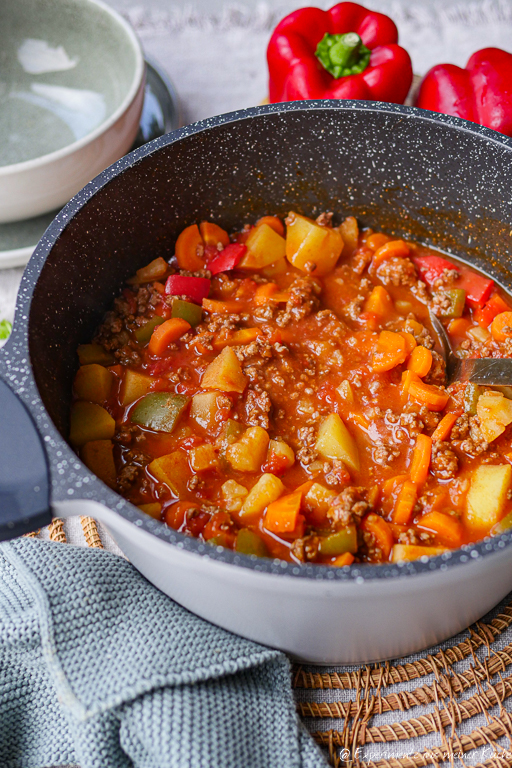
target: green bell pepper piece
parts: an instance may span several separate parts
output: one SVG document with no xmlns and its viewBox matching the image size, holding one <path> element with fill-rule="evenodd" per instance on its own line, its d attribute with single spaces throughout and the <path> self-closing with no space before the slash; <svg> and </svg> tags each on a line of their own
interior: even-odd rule
<svg viewBox="0 0 512 768">
<path fill-rule="evenodd" d="M 358 548 L 357 533 L 355 526 L 351 525 L 341 530 L 320 539 L 319 548 L 319 554 L 330 556 L 339 555 L 347 552 L 356 553 Z"/>
<path fill-rule="evenodd" d="M 156 315 L 141 326 L 135 331 L 135 335 L 137 342 L 144 345 L 148 344 L 153 332 L 156 327 L 164 322 L 164 318 Z"/>
<path fill-rule="evenodd" d="M 440 317 L 451 319 L 461 317 L 464 311 L 466 299 L 466 292 L 462 289 L 448 289 L 450 290 L 445 290 L 434 293 L 434 297 L 439 295 L 443 298 L 448 298 L 450 303 L 449 306 L 444 309 L 436 311 L 436 314 Z"/>
<path fill-rule="evenodd" d="M 179 419 L 189 402 L 190 398 L 186 396 L 174 394 L 166 392 L 154 392 L 146 395 L 138 402 L 131 414 L 131 419 L 132 423 L 158 431 L 171 433 L 175 427 Z"/>
<path fill-rule="evenodd" d="M 196 304 L 179 299 L 175 299 L 172 304 L 172 318 L 181 318 L 188 322 L 192 327 L 196 327 L 202 320 L 202 307 Z"/>
<path fill-rule="evenodd" d="M 464 397 L 464 409 L 465 413 L 472 415 L 476 415 L 477 411 L 477 403 L 479 398 L 483 391 L 482 387 L 476 384 L 468 383 L 465 390 Z"/>
<path fill-rule="evenodd" d="M 240 553 L 248 555 L 255 555 L 261 557 L 268 557 L 269 553 L 264 541 L 258 535 L 248 528 L 243 528 L 238 531 L 235 546 L 235 550 Z"/>
</svg>

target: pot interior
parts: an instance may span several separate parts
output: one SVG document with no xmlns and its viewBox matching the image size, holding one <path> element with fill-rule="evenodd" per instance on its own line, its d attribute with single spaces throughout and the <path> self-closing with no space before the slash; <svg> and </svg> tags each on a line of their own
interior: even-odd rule
<svg viewBox="0 0 512 768">
<path fill-rule="evenodd" d="M 29 338 L 31 362 L 42 399 L 58 430 L 67 439 L 72 378 L 78 366 L 76 346 L 89 341 L 127 277 L 155 257 L 171 258 L 177 236 L 184 227 L 207 218 L 230 230 L 265 214 L 285 215 L 291 209 L 314 217 L 323 211 L 334 211 L 336 223 L 351 213 L 363 224 L 424 242 L 468 261 L 487 272 L 509 290 L 512 286 L 507 256 L 512 232 L 510 193 L 512 178 L 511 148 L 463 124 L 436 120 L 429 112 L 351 102 L 328 106 L 317 102 L 304 105 L 293 104 L 238 113 L 233 121 L 214 119 L 176 140 L 174 135 L 158 140 L 127 159 L 127 167 L 106 183 L 99 177 L 99 191 L 75 213 L 51 249 L 36 284 L 29 316 Z M 48 234 L 57 234 L 63 227 L 55 220 Z"/>
</svg>

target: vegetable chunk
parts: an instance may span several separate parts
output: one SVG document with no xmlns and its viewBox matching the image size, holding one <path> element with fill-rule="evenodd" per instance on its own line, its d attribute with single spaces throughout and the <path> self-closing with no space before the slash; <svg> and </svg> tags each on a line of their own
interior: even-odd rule
<svg viewBox="0 0 512 768">
<path fill-rule="evenodd" d="M 96 440 L 88 442 L 84 445 L 80 453 L 81 458 L 85 465 L 107 485 L 112 489 L 116 489 L 117 481 L 117 475 L 113 455 L 113 445 L 111 440 Z"/>
<path fill-rule="evenodd" d="M 89 442 L 97 440 L 110 439 L 115 435 L 115 421 L 112 417 L 104 408 L 97 404 L 83 401 L 78 401 L 73 404 L 71 409 L 70 438 L 70 442 L 76 446 L 81 446 Z"/>
<path fill-rule="evenodd" d="M 131 422 L 156 431 L 165 432 L 172 432 L 191 398 L 184 396 L 163 392 L 155 392 L 147 395 L 137 404 L 131 414 Z"/>
<path fill-rule="evenodd" d="M 478 417 L 480 421 L 480 428 L 484 437 L 487 442 L 491 442 L 501 435 L 512 421 L 512 401 L 505 398 L 501 392 L 491 391 L 485 391 L 478 399 L 476 409 Z"/>
<path fill-rule="evenodd" d="M 512 479 L 512 466 L 508 465 L 480 465 L 473 473 L 467 497 L 467 506 L 465 514 L 465 521 L 469 528 L 483 535 L 503 517 L 505 503 Z"/>
<path fill-rule="evenodd" d="M 250 491 L 245 500 L 240 511 L 240 516 L 245 522 L 259 516 L 269 504 L 278 499 L 285 492 L 285 487 L 279 478 L 272 474 L 268 473 L 262 475 Z"/>
<path fill-rule="evenodd" d="M 287 221 L 286 257 L 293 266 L 305 272 L 312 272 L 316 275 L 325 275 L 333 269 L 342 252 L 344 244 L 342 236 L 338 230 L 319 225 L 309 218 L 290 212 Z"/>
<path fill-rule="evenodd" d="M 360 467 L 358 450 L 354 440 L 341 418 L 338 414 L 331 414 L 320 425 L 315 448 L 322 457 L 328 459 L 341 459 L 348 467 L 354 471 L 358 471 Z"/>
<path fill-rule="evenodd" d="M 103 403 L 109 398 L 114 379 L 113 374 L 106 368 L 98 364 L 83 365 L 77 372 L 73 386 L 74 392 L 77 398 L 99 404 Z"/>
<path fill-rule="evenodd" d="M 204 389 L 214 389 L 226 392 L 234 392 L 243 393 L 247 384 L 247 378 L 243 373 L 240 363 L 234 351 L 228 345 L 220 353 L 210 364 L 206 369 L 202 377 L 201 384 Z"/>
</svg>

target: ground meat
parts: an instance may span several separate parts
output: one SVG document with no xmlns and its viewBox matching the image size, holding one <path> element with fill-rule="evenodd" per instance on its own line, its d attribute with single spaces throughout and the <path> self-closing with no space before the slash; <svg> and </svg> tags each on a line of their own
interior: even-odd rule
<svg viewBox="0 0 512 768">
<path fill-rule="evenodd" d="M 412 334 L 416 340 L 417 344 L 431 350 L 435 347 L 435 343 L 433 338 L 425 326 L 421 326 L 421 331 L 416 331 L 416 325 L 408 322 L 408 320 L 415 320 L 414 315 L 413 315 L 406 319 L 404 330 Z"/>
<path fill-rule="evenodd" d="M 130 425 L 122 424 L 116 432 L 113 441 L 121 445 L 127 446 L 131 444 L 133 440 L 135 440 L 141 435 L 141 431 L 139 427 L 134 425 L 128 426 Z"/>
<path fill-rule="evenodd" d="M 453 444 L 461 451 L 470 456 L 475 457 L 485 452 L 489 449 L 489 443 L 485 440 L 481 431 L 479 418 L 477 415 L 469 416 L 467 413 L 460 416 L 452 429 L 450 437 Z"/>
<path fill-rule="evenodd" d="M 314 448 L 317 430 L 312 426 L 298 428 L 297 437 L 296 459 L 304 465 L 307 466 L 317 459 L 318 455 Z"/>
<path fill-rule="evenodd" d="M 325 462 L 323 468 L 326 484 L 330 487 L 334 487 L 347 484 L 350 480 L 350 475 L 342 460 L 334 460 L 331 462 Z"/>
<path fill-rule="evenodd" d="M 437 290 L 451 288 L 454 284 L 456 280 L 460 277 L 459 271 L 454 269 L 445 269 L 442 273 L 432 284 L 433 290 Z"/>
<path fill-rule="evenodd" d="M 276 317 L 276 322 L 281 328 L 287 325 L 293 320 L 300 320 L 317 311 L 319 304 L 319 295 L 321 292 L 321 287 L 319 283 L 316 279 L 309 277 L 298 277 L 291 285 L 289 289 L 289 298 L 287 302 L 285 310 L 278 313 Z"/>
<path fill-rule="evenodd" d="M 417 279 L 416 268 L 410 259 L 397 257 L 393 257 L 383 262 L 376 272 L 378 278 L 386 285 L 400 286 L 398 285 L 411 286 L 417 284 Z"/>
<path fill-rule="evenodd" d="M 352 268 L 356 275 L 360 275 L 362 274 L 372 259 L 374 253 L 370 248 L 363 247 L 355 252 L 352 262 Z"/>
<path fill-rule="evenodd" d="M 129 344 L 114 351 L 114 355 L 118 363 L 122 365 L 136 366 L 140 364 L 141 358 L 137 350 Z"/>
<path fill-rule="evenodd" d="M 314 560 L 318 554 L 319 542 L 319 537 L 315 535 L 309 535 L 305 537 L 296 539 L 291 546 L 291 554 L 300 562 L 305 562 Z"/>
<path fill-rule="evenodd" d="M 270 397 L 266 391 L 253 388 L 248 388 L 245 399 L 246 423 L 250 426 L 260 426 L 268 430 L 270 426 L 269 414 L 272 408 L 272 403 Z"/>
<path fill-rule="evenodd" d="M 398 539 L 398 543 L 406 545 L 419 545 L 420 541 L 416 531 L 412 527 L 406 531 L 399 534 Z"/>
<path fill-rule="evenodd" d="M 316 219 L 316 223 L 322 226 L 328 227 L 332 227 L 332 223 L 333 213 L 331 212 L 324 212 L 319 215 Z"/>
<path fill-rule="evenodd" d="M 233 314 L 222 314 L 212 313 L 209 318 L 205 328 L 206 331 L 211 334 L 216 334 L 222 330 L 238 330 L 241 319 L 239 315 Z M 198 326 L 198 331 L 201 327 L 202 326 Z"/>
<path fill-rule="evenodd" d="M 445 291 L 440 291 L 433 294 L 431 305 L 433 312 L 438 316 L 442 316 L 447 314 L 451 307 L 452 303 L 450 298 Z"/>
<path fill-rule="evenodd" d="M 126 463 L 118 474 L 117 482 L 118 490 L 122 493 L 127 492 L 134 483 L 143 467 L 151 460 L 144 453 L 131 449 L 123 453 L 123 459 Z"/>
<path fill-rule="evenodd" d="M 347 304 L 343 311 L 344 315 L 353 321 L 357 320 L 362 311 L 365 300 L 365 296 L 359 294 L 354 300 Z"/>
<path fill-rule="evenodd" d="M 400 455 L 399 451 L 388 444 L 381 442 L 374 447 L 372 453 L 373 461 L 381 466 L 387 466 Z"/>
<path fill-rule="evenodd" d="M 430 371 L 424 379 L 427 384 L 442 385 L 446 384 L 446 364 L 442 356 L 432 349 L 432 365 Z"/>
<path fill-rule="evenodd" d="M 435 442 L 432 448 L 432 455 L 431 468 L 436 477 L 440 479 L 450 479 L 454 478 L 458 470 L 458 458 L 452 449 L 450 443 L 446 442 Z"/>
<path fill-rule="evenodd" d="M 328 517 L 335 526 L 342 527 L 353 524 L 358 524 L 364 515 L 371 507 L 367 499 L 368 490 L 363 487 L 357 487 L 351 486 L 346 488 L 333 500 L 332 504 L 327 513 Z"/>
</svg>

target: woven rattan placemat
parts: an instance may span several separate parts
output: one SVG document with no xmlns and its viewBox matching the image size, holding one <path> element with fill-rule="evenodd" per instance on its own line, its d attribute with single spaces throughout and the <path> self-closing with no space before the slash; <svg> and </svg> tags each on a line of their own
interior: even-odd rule
<svg viewBox="0 0 512 768">
<path fill-rule="evenodd" d="M 324 668 L 300 665 L 293 668 L 293 685 L 299 713 L 308 729 L 319 744 L 324 747 L 331 765 L 359 768 L 417 768 L 442 765 L 475 765 L 487 768 L 512 768 L 512 593 L 488 615 L 460 635 L 421 654 L 397 661 L 356 667 Z M 102 548 L 102 530 L 91 517 L 81 517 L 80 522 L 86 546 Z M 63 520 L 55 519 L 43 537 L 62 543 L 68 542 Z M 40 531 L 28 536 L 43 536 Z"/>
</svg>

